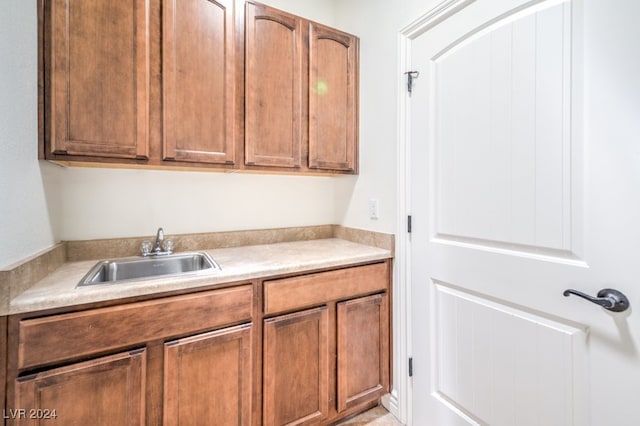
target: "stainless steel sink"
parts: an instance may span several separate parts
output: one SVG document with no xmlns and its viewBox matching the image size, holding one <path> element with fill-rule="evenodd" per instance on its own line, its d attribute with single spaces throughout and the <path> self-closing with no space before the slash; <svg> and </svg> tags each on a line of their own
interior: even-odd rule
<svg viewBox="0 0 640 426">
<path fill-rule="evenodd" d="M 187 276 L 203 274 L 217 271 L 221 269 L 217 263 L 206 253 L 201 252 L 193 253 L 180 253 L 161 256 L 126 258 L 100 261 L 90 270 L 80 282 L 80 286 L 118 283 L 126 281 L 151 279 L 161 276 Z"/>
</svg>

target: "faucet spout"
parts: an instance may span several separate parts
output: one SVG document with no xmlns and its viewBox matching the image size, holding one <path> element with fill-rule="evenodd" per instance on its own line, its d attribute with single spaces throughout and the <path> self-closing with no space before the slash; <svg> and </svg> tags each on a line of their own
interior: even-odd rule
<svg viewBox="0 0 640 426">
<path fill-rule="evenodd" d="M 154 245 L 154 252 L 158 253 L 163 251 L 163 247 L 162 246 L 164 239 L 164 232 L 162 227 L 159 227 L 157 231 L 155 244 Z"/>
</svg>

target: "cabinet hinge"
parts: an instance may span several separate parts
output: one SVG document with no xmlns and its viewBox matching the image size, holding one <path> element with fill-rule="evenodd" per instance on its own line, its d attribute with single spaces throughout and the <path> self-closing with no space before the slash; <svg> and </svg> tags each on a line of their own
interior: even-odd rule
<svg viewBox="0 0 640 426">
<path fill-rule="evenodd" d="M 412 217 L 413 216 L 409 215 L 407 217 L 407 232 L 410 233 L 412 232 Z"/>
<path fill-rule="evenodd" d="M 409 377 L 412 377 L 413 375 L 413 359 L 411 356 L 408 361 L 408 373 Z"/>
</svg>

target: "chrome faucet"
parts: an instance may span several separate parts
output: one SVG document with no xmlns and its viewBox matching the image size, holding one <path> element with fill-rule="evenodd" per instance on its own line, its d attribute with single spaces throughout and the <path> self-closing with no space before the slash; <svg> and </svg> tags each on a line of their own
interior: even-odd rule
<svg viewBox="0 0 640 426">
<path fill-rule="evenodd" d="M 172 253 L 173 247 L 173 241 L 169 239 L 165 240 L 164 235 L 163 227 L 159 227 L 156 234 L 156 239 L 154 244 L 147 240 L 143 241 L 141 245 L 141 255 L 146 257 L 147 256 L 151 256 L 168 255 Z"/>
<path fill-rule="evenodd" d="M 156 238 L 153 251 L 157 254 L 163 251 L 162 246 L 162 245 L 164 241 L 164 232 L 162 227 L 159 227 L 157 231 Z"/>
</svg>

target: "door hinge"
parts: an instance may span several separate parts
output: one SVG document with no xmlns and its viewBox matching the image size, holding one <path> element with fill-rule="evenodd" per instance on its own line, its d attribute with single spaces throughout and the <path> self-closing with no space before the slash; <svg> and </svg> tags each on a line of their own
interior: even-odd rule
<svg viewBox="0 0 640 426">
<path fill-rule="evenodd" d="M 412 377 L 413 375 L 413 359 L 411 356 L 408 361 L 408 373 L 409 377 Z"/>
<path fill-rule="evenodd" d="M 407 217 L 407 231 L 408 233 L 412 233 L 412 217 L 413 216 L 409 215 Z"/>
<path fill-rule="evenodd" d="M 413 89 L 413 80 L 418 78 L 420 73 L 417 71 L 408 71 L 403 74 L 407 75 L 407 90 L 409 94 L 411 94 Z"/>
</svg>

